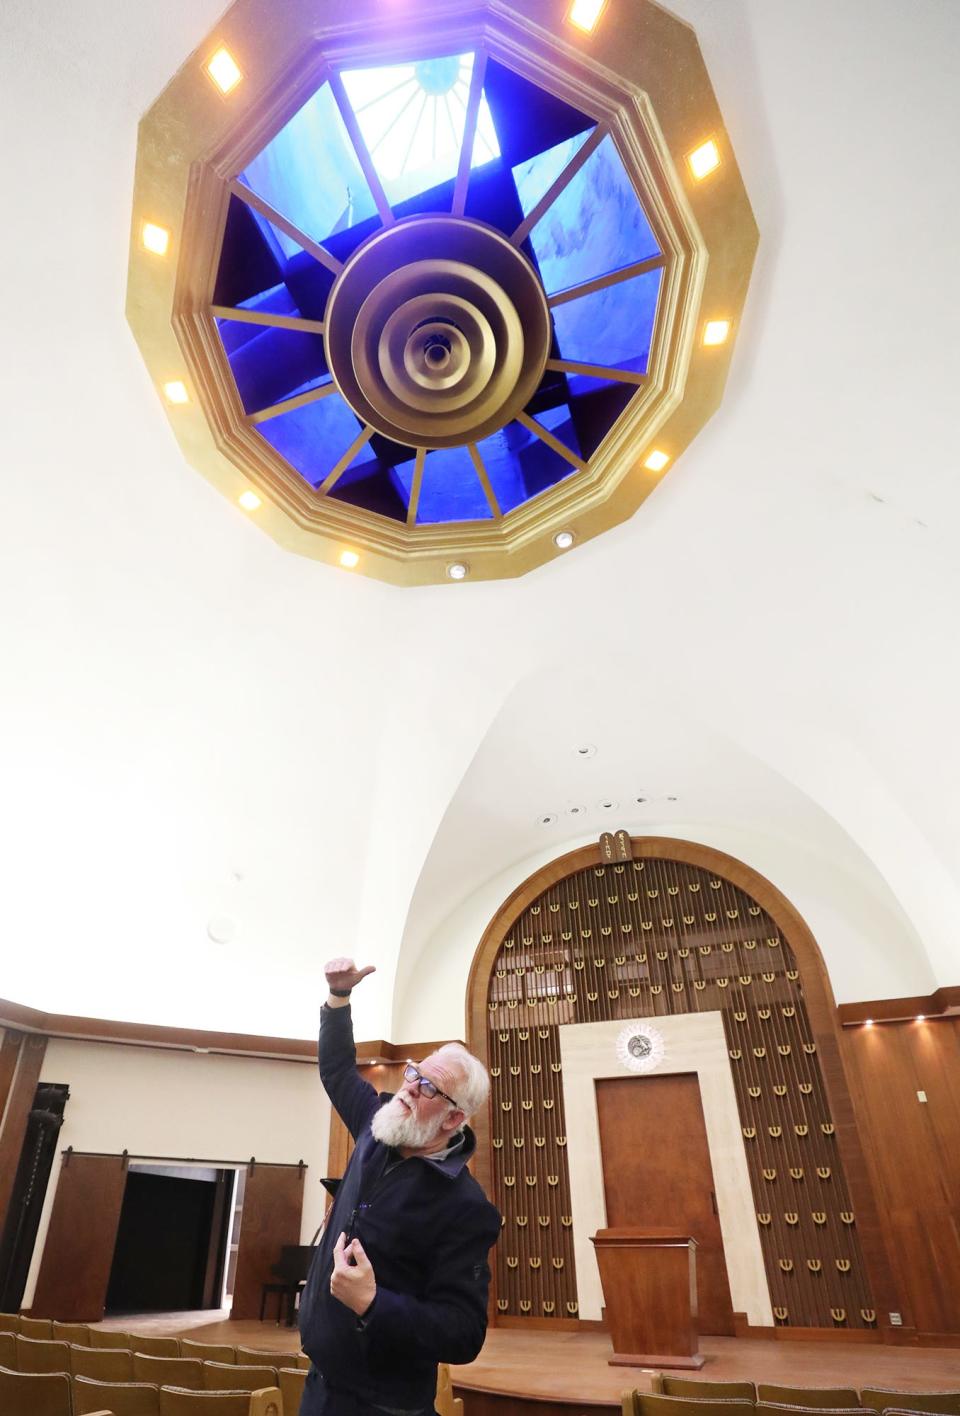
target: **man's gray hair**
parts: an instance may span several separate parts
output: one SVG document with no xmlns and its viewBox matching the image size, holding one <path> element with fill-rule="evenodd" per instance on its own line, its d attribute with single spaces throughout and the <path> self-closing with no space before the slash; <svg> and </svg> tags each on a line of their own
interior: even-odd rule
<svg viewBox="0 0 960 1416">
<path fill-rule="evenodd" d="M 486 1066 L 460 1043 L 448 1043 L 437 1049 L 438 1054 L 452 1058 L 464 1078 L 457 1088 L 457 1100 L 467 1119 L 476 1113 L 486 1104 L 490 1089 L 490 1081 Z"/>
</svg>

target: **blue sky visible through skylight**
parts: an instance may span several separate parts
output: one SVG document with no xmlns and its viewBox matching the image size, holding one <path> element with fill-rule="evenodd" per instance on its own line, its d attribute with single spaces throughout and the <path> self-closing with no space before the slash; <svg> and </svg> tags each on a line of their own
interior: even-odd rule
<svg viewBox="0 0 960 1416">
<path fill-rule="evenodd" d="M 463 139 L 474 56 L 471 52 L 408 64 L 344 72 L 343 84 L 389 202 L 393 205 L 455 178 Z M 501 152 L 486 98 L 481 98 L 471 166 L 480 166 L 497 158 Z"/>
<path fill-rule="evenodd" d="M 376 207 L 330 87 L 325 83 L 298 111 L 266 147 L 248 165 L 240 179 L 319 244 L 338 231 L 345 230 L 376 214 Z M 258 223 L 288 258 L 300 252 L 300 245 L 258 216 Z"/>
</svg>

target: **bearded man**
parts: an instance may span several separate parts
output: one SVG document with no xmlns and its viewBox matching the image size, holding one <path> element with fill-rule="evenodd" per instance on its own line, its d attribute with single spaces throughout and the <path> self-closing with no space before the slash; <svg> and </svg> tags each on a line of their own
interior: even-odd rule
<svg viewBox="0 0 960 1416">
<path fill-rule="evenodd" d="M 357 1072 L 349 999 L 352 990 L 373 968 L 357 969 L 351 959 L 337 958 L 324 967 L 329 993 L 321 1015 L 319 1062 L 321 1078 L 330 1100 L 356 1141 L 310 1272 L 299 1310 L 302 1346 L 312 1360 L 299 1416 L 432 1416 L 438 1363 L 467 1363 L 478 1355 L 486 1333 L 489 1270 L 487 1256 L 500 1233 L 500 1217 L 466 1167 L 477 1145 L 466 1120 L 486 1103 L 490 1082 L 483 1064 L 459 1044 L 446 1044 L 417 1066 L 408 1062 L 398 1094 L 378 1094 Z"/>
</svg>

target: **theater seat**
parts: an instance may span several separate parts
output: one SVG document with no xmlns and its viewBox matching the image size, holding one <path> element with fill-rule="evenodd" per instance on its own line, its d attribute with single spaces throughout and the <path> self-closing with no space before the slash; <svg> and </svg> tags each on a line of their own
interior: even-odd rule
<svg viewBox="0 0 960 1416">
<path fill-rule="evenodd" d="M 74 1377 L 84 1377 L 103 1382 L 125 1383 L 133 1380 L 133 1358 L 131 1353 L 125 1350 L 84 1347 L 72 1344 L 69 1349 L 69 1370 Z"/>
<path fill-rule="evenodd" d="M 235 1350 L 235 1360 L 238 1365 L 254 1366 L 259 1365 L 277 1369 L 283 1366 L 291 1366 L 295 1365 L 292 1352 L 262 1351 L 255 1349 L 241 1346 L 237 1346 Z"/>
<path fill-rule="evenodd" d="M 48 1319 L 31 1318 L 21 1315 L 19 1330 L 21 1335 L 35 1339 L 48 1340 L 52 1339 L 52 1322 Z"/>
<path fill-rule="evenodd" d="M 23 1373 L 69 1373 L 70 1367 L 68 1343 L 25 1337 L 21 1335 L 16 1338 L 17 1354 L 17 1369 Z"/>
<path fill-rule="evenodd" d="M 92 1346 L 89 1340 L 89 1325 L 85 1323 L 61 1322 L 53 1320 L 52 1325 L 52 1339 L 86 1347 Z"/>
<path fill-rule="evenodd" d="M 283 1416 L 282 1399 L 279 1388 L 274 1387 L 251 1393 L 229 1392 L 193 1391 L 165 1386 L 160 1389 L 160 1416 Z"/>
<path fill-rule="evenodd" d="M 70 1379 L 65 1373 L 49 1374 L 27 1374 L 12 1372 L 0 1367 L 0 1411 L 5 1416 L 72 1416 L 72 1404 Z"/>
<path fill-rule="evenodd" d="M 131 1351 L 153 1356 L 176 1357 L 188 1354 L 182 1354 L 180 1350 L 180 1341 L 176 1337 L 164 1336 L 151 1336 L 135 1334 L 131 1334 Z"/>
<path fill-rule="evenodd" d="M 107 1409 L 113 1416 L 159 1416 L 159 1389 L 153 1385 L 138 1383 L 106 1383 L 83 1377 L 76 1377 L 73 1384 L 74 1416 L 89 1416 Z"/>
<path fill-rule="evenodd" d="M 166 1384 L 180 1388 L 199 1389 L 203 1386 L 203 1363 L 194 1359 L 155 1357 L 134 1352 L 133 1359 L 133 1379 L 138 1382 L 146 1382 L 158 1386 Z"/>
<path fill-rule="evenodd" d="M 204 1363 L 203 1368 L 203 1389 L 210 1391 L 242 1391 L 249 1392 L 275 1386 L 277 1382 L 276 1368 L 264 1366 L 256 1367 L 214 1363 Z"/>
<path fill-rule="evenodd" d="M 755 1383 L 748 1381 L 716 1381 L 681 1378 L 665 1373 L 656 1373 L 651 1380 L 651 1390 L 667 1395 L 692 1397 L 702 1399 L 743 1400 L 754 1402 L 756 1398 Z"/>
<path fill-rule="evenodd" d="M 295 1416 L 299 1411 L 307 1376 L 307 1372 L 301 1368 L 278 1368 L 278 1382 L 282 1395 L 284 1416 Z"/>
<path fill-rule="evenodd" d="M 849 1388 L 797 1387 L 757 1383 L 757 1401 L 761 1403 L 812 1408 L 858 1408 L 860 1404 L 859 1394 L 855 1389 Z"/>
<path fill-rule="evenodd" d="M 13 1371 L 19 1370 L 16 1355 L 16 1337 L 14 1333 L 0 1331 L 0 1366 Z"/>
<path fill-rule="evenodd" d="M 751 1401 L 720 1399 L 704 1399 L 634 1391 L 625 1394 L 622 1403 L 624 1416 L 692 1416 L 737 1416 L 754 1416 L 754 1405 Z"/>
<path fill-rule="evenodd" d="M 222 1363 L 233 1363 L 236 1359 L 234 1347 L 220 1344 L 206 1344 L 180 1339 L 180 1357 L 189 1357 L 204 1361 L 214 1361 Z"/>
<path fill-rule="evenodd" d="M 886 1388 L 863 1388 L 860 1394 L 861 1405 L 879 1412 L 892 1409 L 929 1413 L 933 1416 L 960 1416 L 960 1391 L 934 1392 L 910 1392 Z"/>
<path fill-rule="evenodd" d="M 88 1345 L 94 1347 L 117 1348 L 133 1351 L 133 1338 L 131 1334 L 122 1331 L 89 1326 L 89 1340 Z"/>
</svg>

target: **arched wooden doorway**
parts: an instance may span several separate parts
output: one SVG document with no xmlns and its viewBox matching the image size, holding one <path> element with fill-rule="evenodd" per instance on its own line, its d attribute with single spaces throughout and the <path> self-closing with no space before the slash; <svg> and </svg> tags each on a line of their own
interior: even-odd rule
<svg viewBox="0 0 960 1416">
<path fill-rule="evenodd" d="M 886 1260 L 840 1058 L 832 990 L 815 940 L 799 914 L 770 883 L 733 857 L 694 843 L 664 838 L 623 838 L 622 860 L 603 859 L 598 846 L 573 851 L 538 871 L 513 892 L 488 926 L 474 959 L 468 992 L 470 1046 L 488 1062 L 492 1076 L 491 1112 L 479 1122 L 481 1177 L 506 1219 L 497 1253 L 496 1302 L 500 1322 L 577 1319 L 579 1312 L 568 1157 L 578 1138 L 566 1131 L 560 1033 L 566 1025 L 713 1013 L 722 1020 L 774 1320 L 791 1328 L 875 1329 L 889 1290 Z"/>
</svg>

